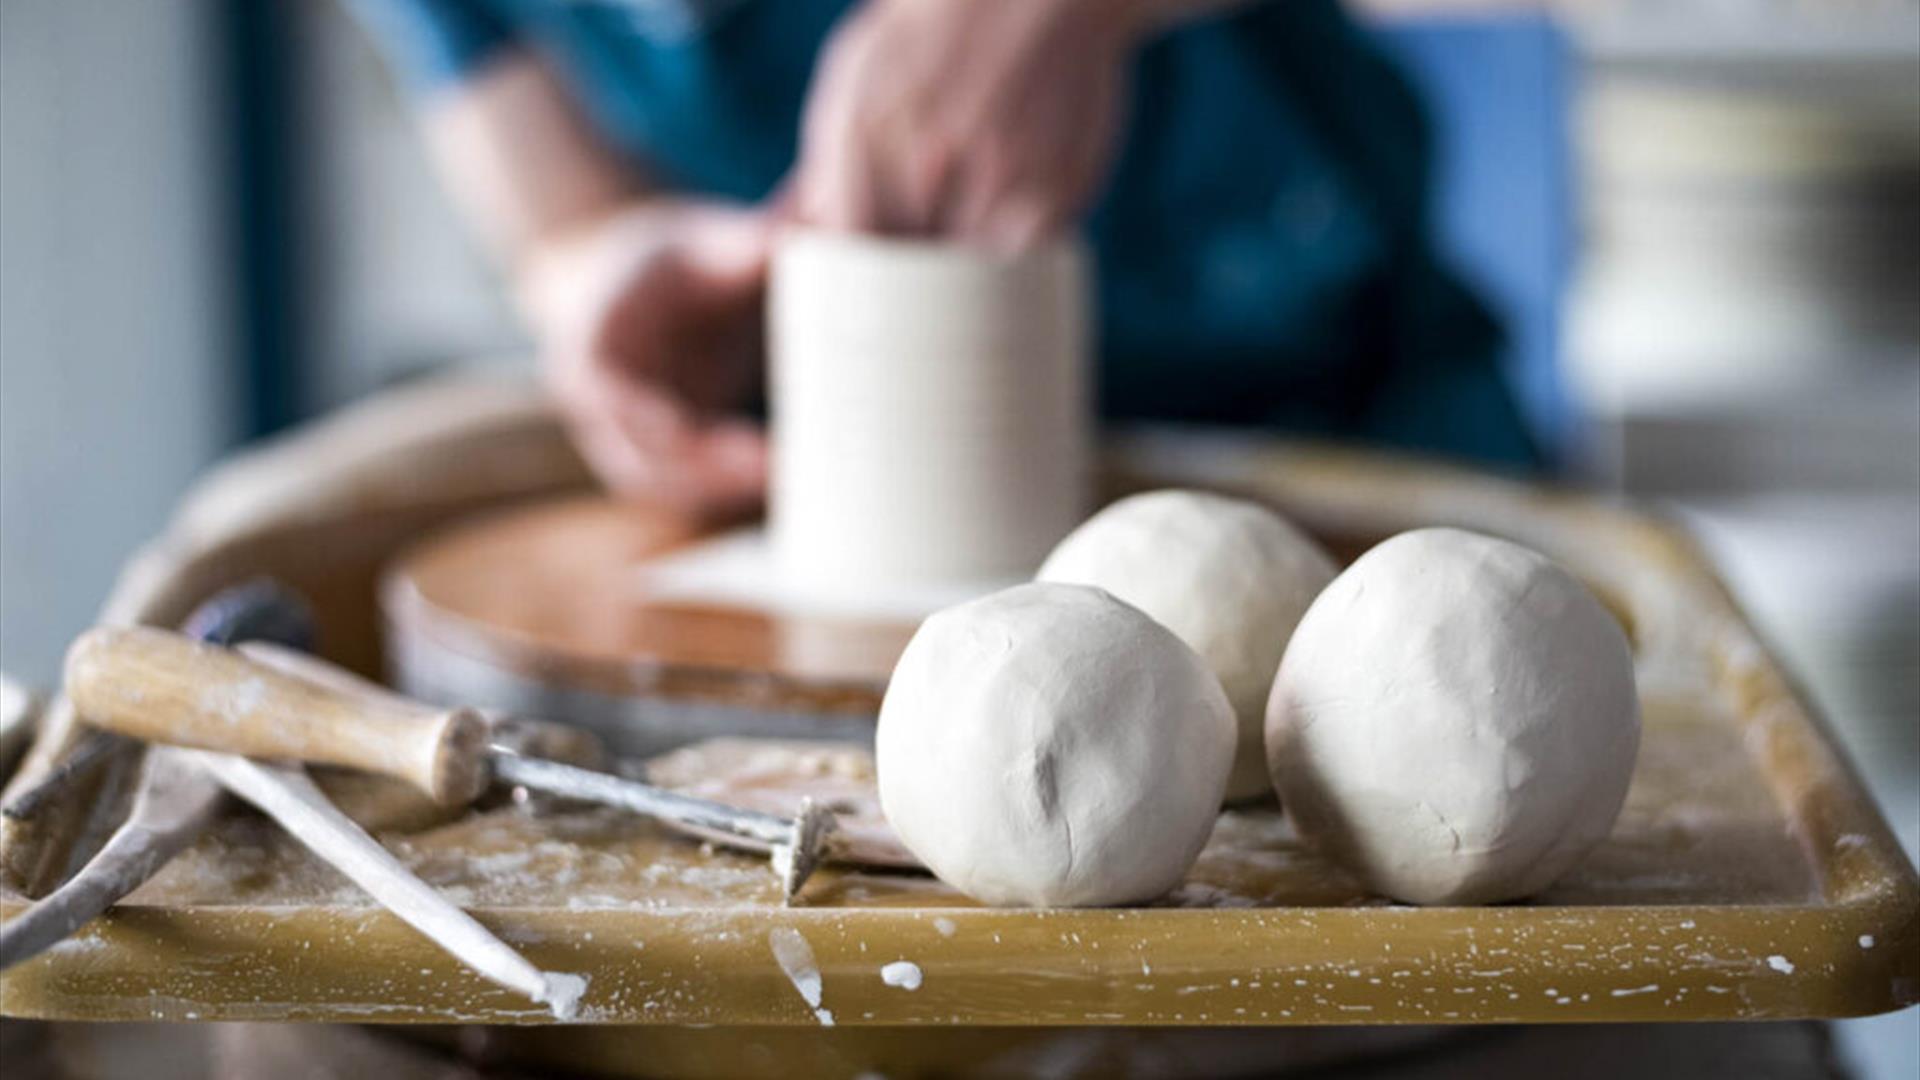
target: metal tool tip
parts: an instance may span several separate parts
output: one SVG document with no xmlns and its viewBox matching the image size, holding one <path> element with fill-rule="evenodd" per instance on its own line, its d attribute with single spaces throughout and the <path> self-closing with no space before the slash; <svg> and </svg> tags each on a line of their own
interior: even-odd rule
<svg viewBox="0 0 1920 1080">
<path fill-rule="evenodd" d="M 784 902 L 791 903 L 805 883 L 824 860 L 828 840 L 837 823 L 833 813 L 810 798 L 802 799 L 798 814 L 794 818 L 787 840 L 774 848 L 772 856 L 775 869 L 781 878 Z"/>
</svg>

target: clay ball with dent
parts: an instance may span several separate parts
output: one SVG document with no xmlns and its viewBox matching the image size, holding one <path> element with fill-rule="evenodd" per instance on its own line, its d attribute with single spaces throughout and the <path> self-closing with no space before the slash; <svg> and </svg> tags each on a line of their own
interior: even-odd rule
<svg viewBox="0 0 1920 1080">
<path fill-rule="evenodd" d="M 875 744 L 879 794 L 886 817 L 907 847 L 942 880 L 984 903 L 1006 906 L 1099 906 L 1148 901 L 1178 886 L 1211 834 L 1234 751 L 1236 721 L 1219 683 L 1192 649 L 1147 615 L 1098 588 L 1054 583 L 1021 585 L 941 611 L 923 622 L 900 658 L 884 698 Z"/>
</svg>

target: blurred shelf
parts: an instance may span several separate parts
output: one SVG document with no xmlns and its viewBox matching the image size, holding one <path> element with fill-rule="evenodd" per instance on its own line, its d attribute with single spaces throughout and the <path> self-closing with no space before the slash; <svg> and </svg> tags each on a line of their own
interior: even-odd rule
<svg viewBox="0 0 1920 1080">
<path fill-rule="evenodd" d="M 1600 62 L 1671 65 L 1749 65 L 1766 62 L 1910 63 L 1920 56 L 1920 7 L 1909 0 L 1857 0 L 1851 3 L 1819 3 L 1785 0 L 1720 0 L 1707 3 L 1594 3 L 1569 5 L 1566 15 L 1586 55 Z"/>
</svg>

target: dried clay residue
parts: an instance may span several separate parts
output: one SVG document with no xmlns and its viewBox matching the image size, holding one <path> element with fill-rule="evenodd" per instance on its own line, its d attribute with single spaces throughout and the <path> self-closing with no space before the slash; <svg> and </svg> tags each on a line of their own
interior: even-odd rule
<svg viewBox="0 0 1920 1080">
<path fill-rule="evenodd" d="M 823 990 L 822 980 L 810 946 L 800 931 L 787 927 L 777 927 L 768 933 L 769 945 L 778 964 L 822 1025 L 830 1027 L 834 1025 L 833 1012 L 821 1006 Z"/>
<path fill-rule="evenodd" d="M 917 990 L 922 984 L 923 974 L 918 965 L 910 961 L 902 960 L 886 964 L 881 969 L 881 978 L 886 985 L 912 991 Z"/>
<path fill-rule="evenodd" d="M 547 1004 L 555 1018 L 564 1022 L 575 1019 L 578 1014 L 579 1002 L 586 990 L 588 983 L 587 977 L 575 974 L 546 972 L 542 976 L 542 993 L 535 1000 Z"/>
</svg>

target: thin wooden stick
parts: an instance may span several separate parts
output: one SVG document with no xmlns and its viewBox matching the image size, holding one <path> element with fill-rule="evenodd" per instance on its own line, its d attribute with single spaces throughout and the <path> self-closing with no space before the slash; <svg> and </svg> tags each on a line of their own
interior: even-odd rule
<svg viewBox="0 0 1920 1080">
<path fill-rule="evenodd" d="M 73 877 L 0 929 L 0 970 L 12 967 L 71 935 L 140 885 L 189 844 L 212 818 L 222 798 L 221 787 L 198 766 L 168 747 L 150 748 L 131 813 L 96 855 Z"/>
<path fill-rule="evenodd" d="M 583 976 L 543 972 L 416 876 L 367 833 L 332 805 L 301 769 L 258 762 L 231 754 L 194 750 L 185 752 L 227 789 L 266 813 L 309 849 L 368 892 L 384 906 L 489 980 L 549 1006 L 557 1019 L 573 1019 L 587 982 Z"/>
</svg>

